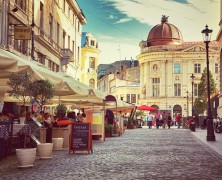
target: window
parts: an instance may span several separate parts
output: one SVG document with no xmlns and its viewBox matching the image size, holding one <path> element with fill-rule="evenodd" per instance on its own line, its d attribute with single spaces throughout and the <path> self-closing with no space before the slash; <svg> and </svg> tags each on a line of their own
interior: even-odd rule
<svg viewBox="0 0 222 180">
<path fill-rule="evenodd" d="M 130 94 L 127 94 L 127 97 L 126 102 L 130 103 Z"/>
<path fill-rule="evenodd" d="M 28 41 L 24 40 L 15 40 L 14 43 L 14 49 L 23 54 L 27 55 L 28 51 L 27 53 L 27 49 Z"/>
<path fill-rule="evenodd" d="M 57 22 L 57 43 L 59 46 L 59 42 L 60 32 L 60 26 Z"/>
<path fill-rule="evenodd" d="M 136 94 L 131 94 L 131 103 L 136 103 Z"/>
<path fill-rule="evenodd" d="M 50 39 L 54 38 L 53 37 L 53 18 L 52 14 L 50 14 L 49 19 L 49 29 L 50 27 L 49 31 L 50 35 Z"/>
<path fill-rule="evenodd" d="M 198 96 L 198 90 L 199 84 L 194 84 L 194 96 Z"/>
<path fill-rule="evenodd" d="M 181 84 L 174 84 L 174 96 L 181 96 Z"/>
<path fill-rule="evenodd" d="M 89 62 L 89 68 L 95 69 L 95 58 L 94 57 L 90 57 Z"/>
<path fill-rule="evenodd" d="M 90 79 L 89 82 L 89 86 L 93 88 L 95 88 L 95 80 L 94 79 Z"/>
<path fill-rule="evenodd" d="M 40 62 L 41 64 L 45 65 L 45 60 L 46 56 L 40 53 L 38 53 L 39 64 Z"/>
<path fill-rule="evenodd" d="M 194 64 L 194 73 L 201 73 L 201 64 Z"/>
<path fill-rule="evenodd" d="M 63 31 L 63 48 L 65 48 L 65 39 L 66 33 L 67 32 Z"/>
<path fill-rule="evenodd" d="M 175 65 L 174 63 L 174 73 L 177 74 L 181 73 L 181 64 L 176 63 Z"/>
<path fill-rule="evenodd" d="M 152 87 L 153 97 L 159 97 L 160 87 L 160 78 L 153 78 L 152 81 L 153 85 L 152 83 Z"/>
<path fill-rule="evenodd" d="M 68 49 L 70 49 L 70 36 L 68 36 Z"/>
<path fill-rule="evenodd" d="M 26 0 L 15 0 L 15 4 L 24 11 L 26 11 Z"/>
<path fill-rule="evenodd" d="M 215 63 L 215 73 L 218 73 L 219 72 L 219 68 L 218 63 Z"/>
<path fill-rule="evenodd" d="M 95 41 L 93 40 L 91 40 L 90 44 L 91 46 L 95 46 Z"/>
<path fill-rule="evenodd" d="M 75 43 L 74 45 L 75 41 L 72 41 L 72 51 L 74 55 L 74 51 Z"/>
<path fill-rule="evenodd" d="M 44 16 L 44 7 L 41 1 L 40 4 L 40 29 L 43 30 Z"/>
<path fill-rule="evenodd" d="M 156 71 L 158 70 L 158 65 L 156 64 L 153 65 L 153 70 Z"/>
<path fill-rule="evenodd" d="M 77 51 L 78 51 L 77 54 L 78 52 L 77 57 L 77 62 L 79 63 L 80 54 L 80 50 L 79 45 Z"/>
</svg>

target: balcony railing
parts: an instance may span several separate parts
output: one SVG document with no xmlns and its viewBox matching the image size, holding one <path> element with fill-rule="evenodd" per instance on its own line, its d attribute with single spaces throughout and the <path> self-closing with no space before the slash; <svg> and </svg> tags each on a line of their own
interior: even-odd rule
<svg viewBox="0 0 222 180">
<path fill-rule="evenodd" d="M 72 51 L 69 49 L 61 49 L 61 54 L 63 59 L 69 59 L 70 62 L 73 62 L 74 60 Z"/>
</svg>

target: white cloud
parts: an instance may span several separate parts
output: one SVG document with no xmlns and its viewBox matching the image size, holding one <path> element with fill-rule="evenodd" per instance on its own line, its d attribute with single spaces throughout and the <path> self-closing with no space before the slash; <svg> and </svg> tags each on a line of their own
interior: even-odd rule
<svg viewBox="0 0 222 180">
<path fill-rule="evenodd" d="M 124 18 L 122 19 L 121 19 L 118 21 L 113 24 L 118 24 L 127 22 L 131 20 L 130 18 Z"/>
<path fill-rule="evenodd" d="M 183 35 L 185 41 L 202 41 L 201 29 L 204 29 L 206 24 L 208 24 L 209 28 L 213 30 L 212 38 L 215 39 L 217 34 L 219 30 L 219 19 L 220 15 L 219 8 L 220 8 L 219 4 L 219 0 L 215 1 L 209 0 L 202 0 L 201 2 L 196 0 L 188 0 L 189 4 L 184 4 L 173 1 L 157 0 L 156 1 L 150 0 L 139 0 L 135 1 L 125 0 L 126 1 L 120 0 L 104 0 L 104 1 L 113 3 L 118 11 L 126 15 L 130 18 L 134 18 L 143 23 L 153 26 L 160 23 L 162 15 L 166 15 L 169 16 L 169 23 L 173 24 L 180 29 Z"/>
<path fill-rule="evenodd" d="M 140 22 L 152 26 L 152 27 L 156 25 L 161 23 L 162 14 L 169 16 L 169 22 L 179 28 L 183 36 L 184 41 L 202 41 L 202 36 L 201 32 L 205 27 L 208 23 L 209 29 L 213 29 L 212 40 L 215 40 L 217 35 L 219 31 L 220 11 L 220 4 L 219 0 L 187 0 L 189 4 L 182 4 L 174 1 L 158 0 L 102 0 L 103 3 L 112 3 L 119 12 L 126 15 L 128 19 L 136 19 Z M 116 39 L 112 37 L 100 34 L 98 38 L 99 44 L 99 48 L 101 52 L 99 63 L 110 63 L 122 59 L 130 59 L 131 57 L 135 58 L 140 53 L 139 46 L 140 38 L 135 44 L 129 43 L 133 41 L 124 37 L 121 39 Z M 146 40 L 146 36 L 141 39 Z M 122 23 L 125 21 L 122 19 Z M 120 50 L 118 50 L 120 45 Z"/>
</svg>

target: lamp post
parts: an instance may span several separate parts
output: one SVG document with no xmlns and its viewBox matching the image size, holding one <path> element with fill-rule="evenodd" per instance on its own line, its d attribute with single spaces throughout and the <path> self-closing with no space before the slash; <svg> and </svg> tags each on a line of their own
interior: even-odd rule
<svg viewBox="0 0 222 180">
<path fill-rule="evenodd" d="M 186 95 L 187 101 L 187 118 L 189 115 L 189 109 L 188 98 L 189 98 L 188 94 L 189 94 L 188 90 L 186 91 L 187 97 Z"/>
<path fill-rule="evenodd" d="M 207 138 L 206 136 L 207 141 L 215 141 L 215 136 L 213 126 L 213 121 L 211 109 L 210 96 L 210 86 L 209 69 L 209 57 L 208 53 L 209 49 L 209 45 L 211 37 L 212 30 L 207 28 L 209 27 L 206 25 L 204 30 L 201 31 L 201 32 L 203 36 L 204 42 L 206 45 L 206 55 L 207 71 L 207 87 L 208 103 L 208 108 L 207 125 Z"/>
<path fill-rule="evenodd" d="M 193 94 L 194 80 L 195 76 L 193 74 L 189 77 L 191 78 L 192 86 L 192 93 L 191 91 L 192 97 L 192 118 L 193 116 Z"/>
</svg>

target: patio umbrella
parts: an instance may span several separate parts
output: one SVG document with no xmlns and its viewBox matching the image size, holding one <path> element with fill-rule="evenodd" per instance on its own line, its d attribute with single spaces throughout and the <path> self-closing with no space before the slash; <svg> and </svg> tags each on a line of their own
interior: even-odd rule
<svg viewBox="0 0 222 180">
<path fill-rule="evenodd" d="M 140 110 L 153 111 L 157 110 L 156 109 L 156 108 L 150 106 L 144 105 L 140 105 L 142 106 L 137 106 L 137 109 Z"/>
</svg>

